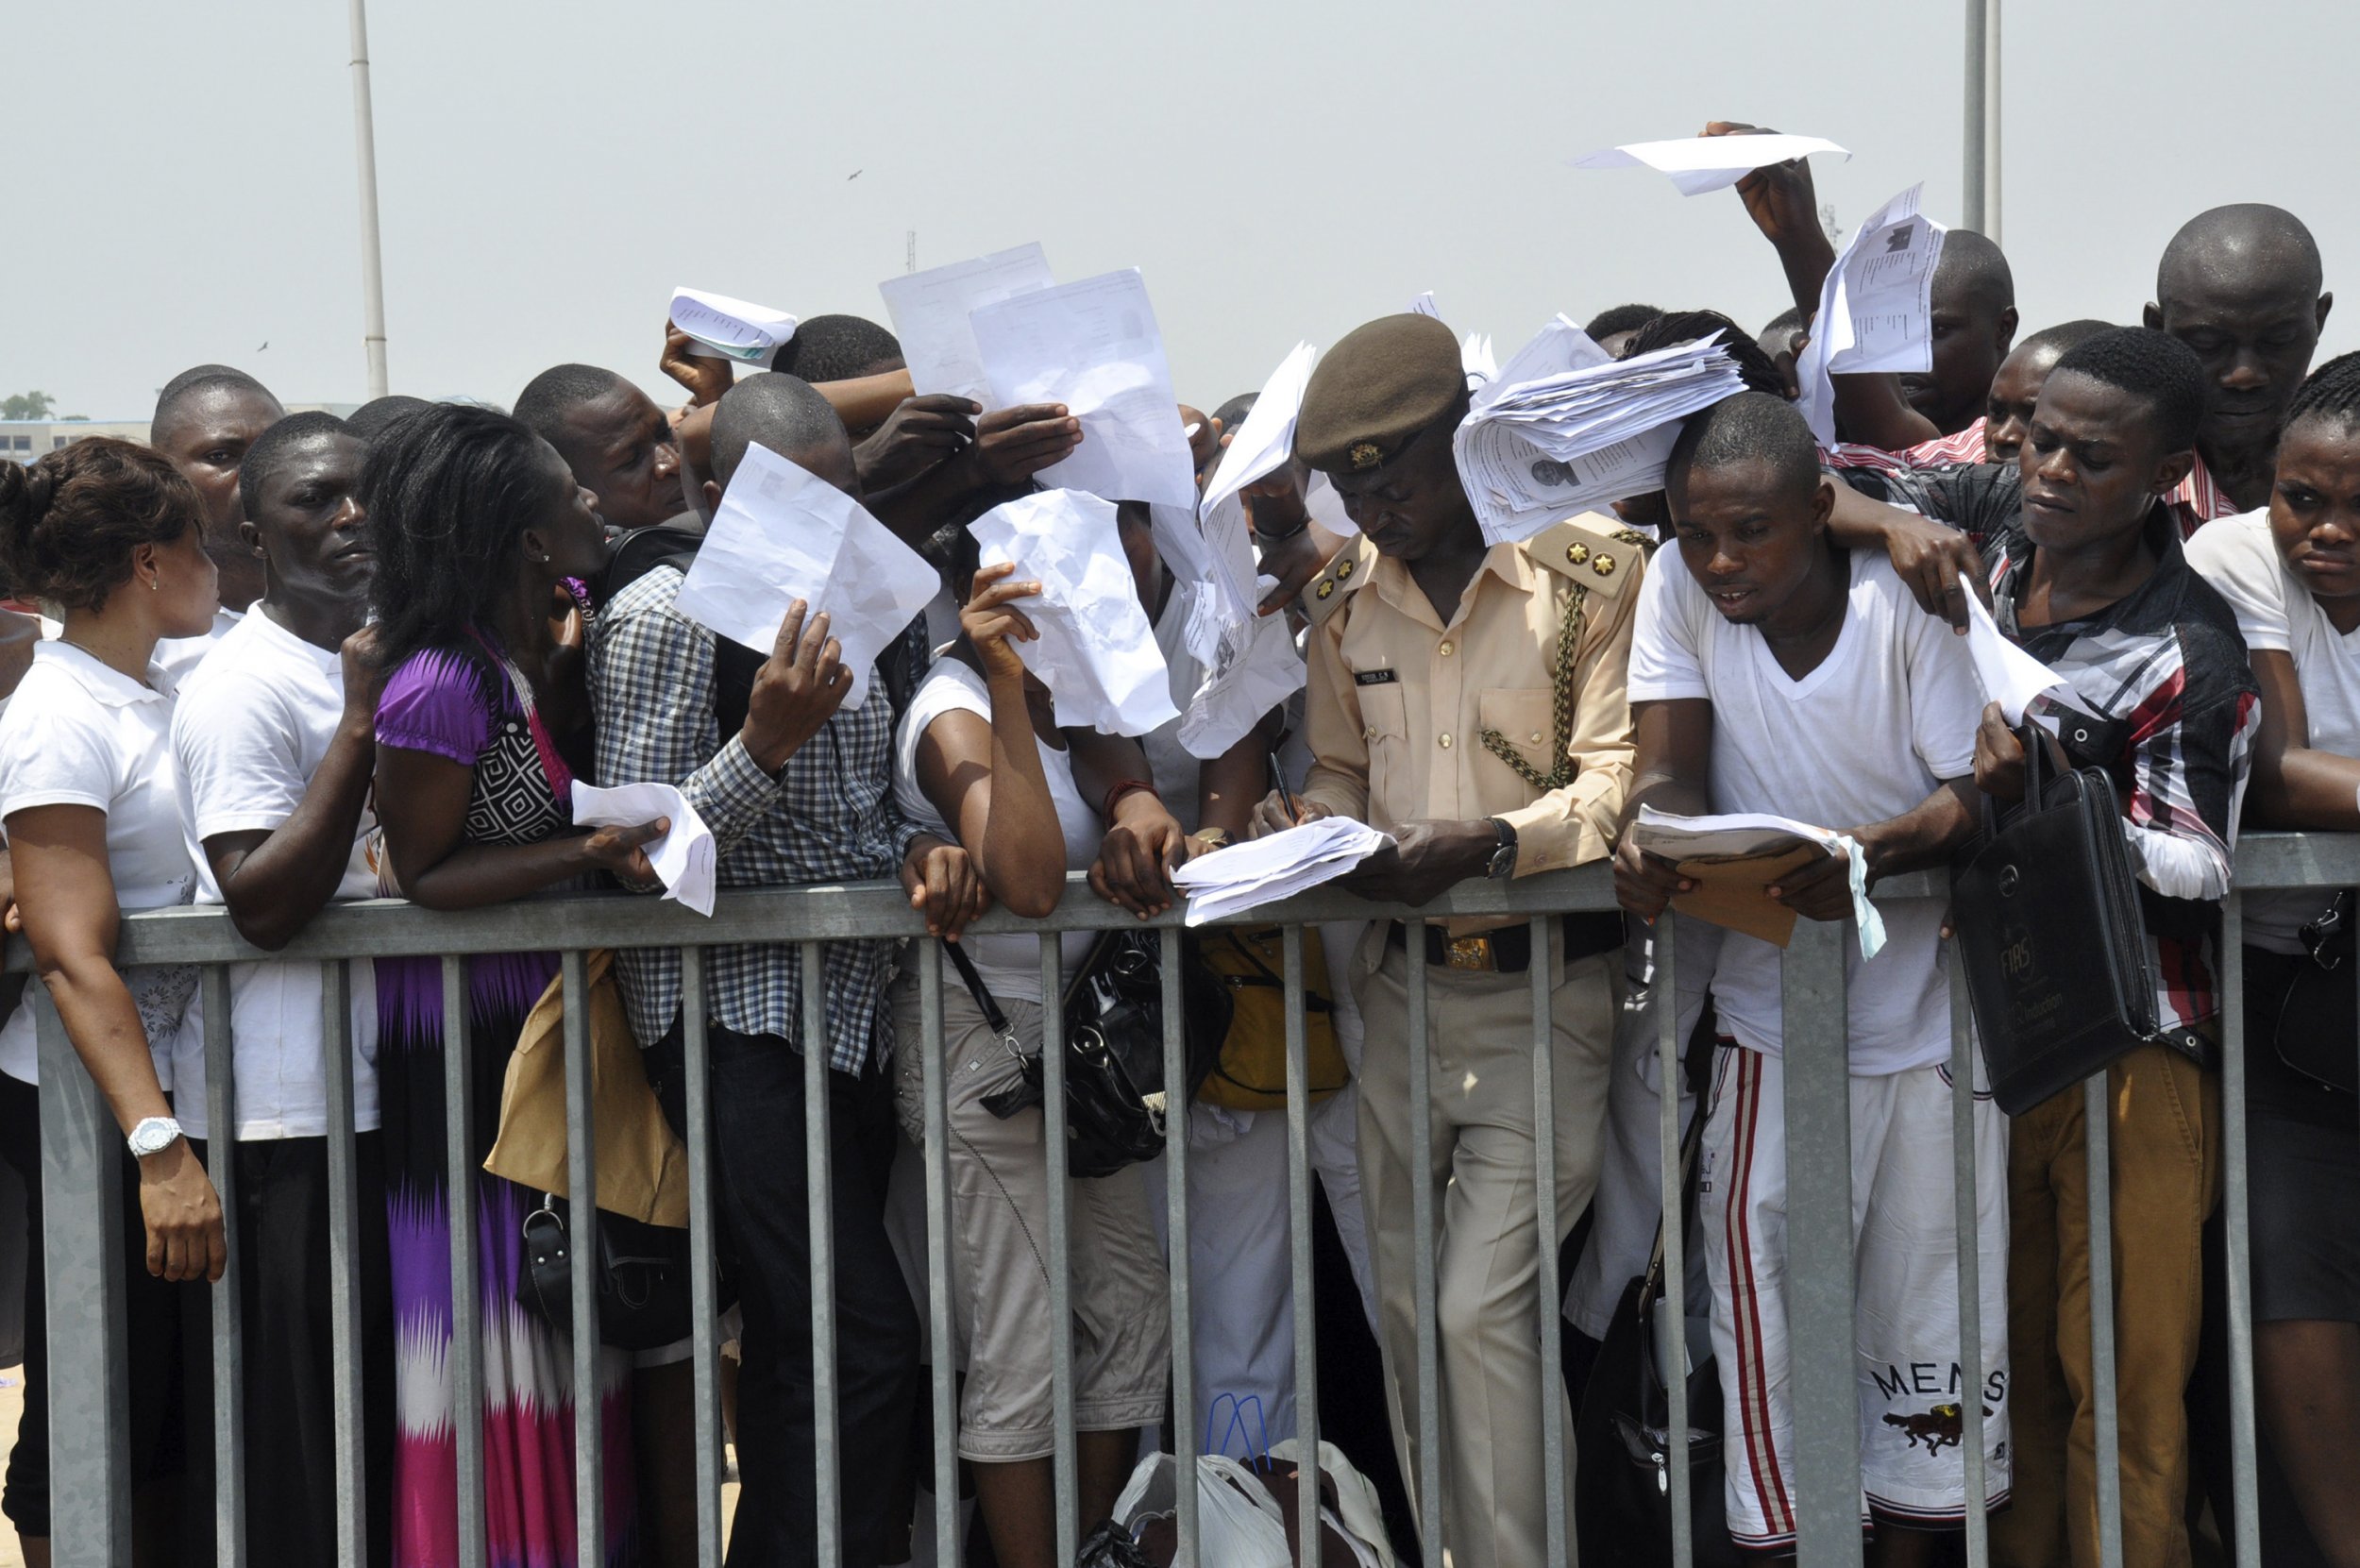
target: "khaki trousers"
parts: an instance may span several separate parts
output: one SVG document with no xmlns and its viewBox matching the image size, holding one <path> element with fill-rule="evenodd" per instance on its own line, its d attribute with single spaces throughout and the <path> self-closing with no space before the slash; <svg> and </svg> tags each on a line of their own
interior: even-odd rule
<svg viewBox="0 0 2360 1568">
<path fill-rule="evenodd" d="M 1386 947 L 1375 969 L 1356 969 L 1366 1036 L 1360 1077 L 1360 1163 L 1395 1441 L 1413 1502 L 1419 1494 L 1416 1273 L 1412 1184 L 1430 1183 L 1437 1226 L 1431 1252 L 1437 1285 L 1444 1521 L 1422 1520 L 1430 1561 L 1460 1568 L 1533 1568 L 1547 1561 L 1542 1422 L 1545 1411 L 1563 1430 L 1571 1505 L 1572 1413 L 1562 1389 L 1543 1388 L 1539 1334 L 1559 1332 L 1559 1312 L 1541 1309 L 1542 1269 L 1554 1280 L 1558 1247 L 1592 1196 L 1599 1167 L 1611 1044 L 1622 986 L 1620 949 L 1564 965 L 1555 934 L 1551 944 L 1557 1236 L 1538 1236 L 1531 976 L 1428 968 L 1426 994 L 1431 1100 L 1412 1106 L 1406 954 Z M 1421 1173 L 1410 1164 L 1410 1117 L 1424 1113 L 1431 1128 L 1432 1167 Z"/>
<path fill-rule="evenodd" d="M 2191 1550 L 2183 1519 L 2189 1467 L 2184 1397 L 2197 1349 L 2202 1305 L 2201 1230 L 2219 1191 L 2219 1092 L 2217 1079 L 2167 1046 L 2150 1045 L 2125 1055 L 2108 1072 L 2116 1351 L 2124 1562 L 2145 1568 L 2187 1568 Z M 2016 1376 L 2010 1400 L 2015 1443 L 2014 1508 L 1992 1522 L 1993 1560 L 2006 1568 L 2098 1568 L 2099 1551 L 2090 1315 L 2088 1199 L 2083 1088 L 2078 1085 L 2014 1120 L 2010 1159 L 2010 1327 Z"/>
</svg>

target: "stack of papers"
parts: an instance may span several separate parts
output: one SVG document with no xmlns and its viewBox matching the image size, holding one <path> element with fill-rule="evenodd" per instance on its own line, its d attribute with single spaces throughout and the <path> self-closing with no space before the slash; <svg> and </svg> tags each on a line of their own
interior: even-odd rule
<svg viewBox="0 0 2360 1568">
<path fill-rule="evenodd" d="M 1060 489 L 1032 494 L 996 508 L 968 526 L 979 545 L 981 566 L 1015 562 L 1018 579 L 1038 581 L 1040 595 L 1015 602 L 1039 633 L 1037 640 L 1013 644 L 1026 666 L 1050 688 L 1058 725 L 1136 737 L 1180 717 L 1171 696 L 1169 669 L 1138 598 L 1138 583 L 1121 546 L 1116 506 L 1096 496 Z"/>
<path fill-rule="evenodd" d="M 1853 910 L 1863 959 L 1873 957 L 1886 940 L 1881 917 L 1866 895 L 1866 857 L 1855 840 L 1831 830 L 1768 814 L 1674 815 L 1644 806 L 1631 829 L 1634 845 L 1644 852 L 1669 862 L 1697 887 L 1671 901 L 1678 912 L 1785 948 L 1797 917 L 1793 910 L 1768 898 L 1765 890 L 1795 870 L 1840 851 L 1848 854 Z"/>
<path fill-rule="evenodd" d="M 972 311 L 969 317 L 993 407 L 1062 403 L 1082 425 L 1083 440 L 1072 455 L 1039 472 L 1039 481 L 1115 499 L 1193 507 L 1198 499 L 1194 469 L 1155 312 L 1138 269 L 1127 269 L 1074 283 L 1031 290 Z"/>
<path fill-rule="evenodd" d="M 1475 396 L 1453 441 L 1457 465 L 1488 543 L 1526 539 L 1568 516 L 1659 487 L 1682 418 L 1745 389 L 1734 362 L 1714 337 L 1611 362 L 1581 330 L 1561 315 L 1515 356 Z"/>
<path fill-rule="evenodd" d="M 690 353 L 700 357 L 722 358 L 769 370 L 781 349 L 793 338 L 798 323 L 792 314 L 717 294 L 683 287 L 676 289 L 669 307 L 669 320 L 693 339 Z"/>
<path fill-rule="evenodd" d="M 574 821 L 579 826 L 632 826 L 668 818 L 668 833 L 643 847 L 653 870 L 666 888 L 663 898 L 679 902 L 705 918 L 712 916 L 716 889 L 717 845 L 712 833 L 679 788 L 654 782 L 600 788 L 577 782 L 571 789 Z"/>
<path fill-rule="evenodd" d="M 864 704 L 874 661 L 940 591 L 940 574 L 851 497 L 759 444 L 753 444 L 738 466 L 674 603 L 680 614 L 768 656 L 792 601 L 805 599 L 811 615 L 826 613 L 852 683 L 844 706 L 854 709 Z"/>
<path fill-rule="evenodd" d="M 1921 186 L 1914 186 L 1885 202 L 1853 235 L 1826 278 L 1807 346 L 1797 365 L 1801 407 L 1819 443 L 1829 447 L 1836 440 L 1831 374 L 1924 372 L 1930 368 L 1930 293 L 1946 229 L 1918 212 Z"/>
<path fill-rule="evenodd" d="M 1273 902 L 1346 874 L 1373 853 L 1394 843 L 1391 836 L 1348 817 L 1328 817 L 1194 858 L 1173 872 L 1172 883 L 1189 897 L 1184 923 L 1192 927 Z"/>
<path fill-rule="evenodd" d="M 1667 175 L 1683 195 L 1692 196 L 1733 185 L 1755 169 L 1820 152 L 1838 153 L 1848 160 L 1848 151 L 1827 140 L 1800 135 L 1762 134 L 1692 138 L 1627 144 L 1591 153 L 1570 160 L 1572 167 L 1589 169 L 1644 166 Z"/>
<path fill-rule="evenodd" d="M 951 394 L 994 407 L 969 316 L 973 311 L 1020 295 L 1052 287 L 1054 281 L 1041 246 L 1034 243 L 993 254 L 885 280 L 879 285 L 918 395 Z"/>
</svg>

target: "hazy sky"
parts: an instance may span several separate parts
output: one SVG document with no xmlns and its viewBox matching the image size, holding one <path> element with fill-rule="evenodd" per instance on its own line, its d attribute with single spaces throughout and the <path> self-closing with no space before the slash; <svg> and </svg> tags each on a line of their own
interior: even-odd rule
<svg viewBox="0 0 2360 1568">
<path fill-rule="evenodd" d="M 921 268 L 1037 238 L 1064 279 L 1135 263 L 1145 271 L 1183 398 L 1207 406 L 1257 384 L 1299 336 L 1322 344 L 1431 288 L 1451 326 L 1493 333 L 1503 356 L 1558 309 L 1579 316 L 1625 299 L 1724 309 L 1754 327 L 1785 304 L 1775 262 L 1728 192 L 1686 200 L 1646 171 L 1576 173 L 1562 160 L 1610 143 L 1689 134 L 1714 116 L 1833 138 L 1857 156 L 1816 161 L 1820 194 L 1848 228 L 1886 196 L 1922 178 L 1933 216 L 1959 217 L 1962 4 L 1517 1 L 1266 0 L 1260 4 L 793 5 L 745 0 L 375 0 L 370 17 L 393 389 L 509 402 L 535 371 L 569 358 L 609 365 L 651 386 L 668 291 L 688 283 L 796 312 L 884 314 L 875 282 L 902 271 L 912 228 Z M 0 228 L 0 392 L 44 388 L 71 413 L 142 418 L 172 373 L 214 359 L 250 369 L 289 401 L 358 401 L 365 392 L 346 8 L 332 0 L 239 0 L 228 6 L 78 0 L 9 7 L 0 125 L 14 178 Z M 2268 0 L 2226 8 L 2187 0 L 2051 0 L 2012 7 L 2006 30 L 2005 242 L 2027 329 L 2083 314 L 2135 322 L 2164 241 L 2194 211 L 2232 199 L 2281 202 L 2312 224 L 2335 285 L 2352 292 L 2320 352 L 2360 346 L 2360 207 L 2352 199 L 2350 83 L 2360 9 Z"/>
</svg>

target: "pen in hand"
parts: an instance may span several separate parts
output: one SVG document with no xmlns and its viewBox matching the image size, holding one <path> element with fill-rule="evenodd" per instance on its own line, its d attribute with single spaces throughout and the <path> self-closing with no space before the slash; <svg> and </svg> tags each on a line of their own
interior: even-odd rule
<svg viewBox="0 0 2360 1568">
<path fill-rule="evenodd" d="M 1273 775 L 1278 793 L 1291 823 L 1301 825 L 1302 815 L 1294 798 L 1288 786 L 1277 753 L 1273 751 L 1270 755 Z"/>
</svg>

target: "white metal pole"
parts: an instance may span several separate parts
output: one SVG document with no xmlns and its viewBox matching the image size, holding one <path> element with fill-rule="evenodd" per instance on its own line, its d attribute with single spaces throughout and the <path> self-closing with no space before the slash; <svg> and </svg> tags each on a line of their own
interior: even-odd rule
<svg viewBox="0 0 2360 1568">
<path fill-rule="evenodd" d="M 1986 10 L 1992 0 L 1965 0 L 1965 33 L 1964 56 L 1962 227 L 1980 233 L 1985 230 L 1985 131 Z"/>
<path fill-rule="evenodd" d="M 368 396 L 372 400 L 386 396 L 389 390 L 372 105 L 364 0 L 350 0 L 349 11 L 357 151 Z"/>
<path fill-rule="evenodd" d="M 2001 55 L 2002 0 L 1987 0 L 1987 21 L 1983 32 L 1983 151 L 1982 155 L 1984 233 L 1997 244 L 2001 243 L 2002 212 L 2001 177 L 2002 165 L 2002 63 Z"/>
</svg>

